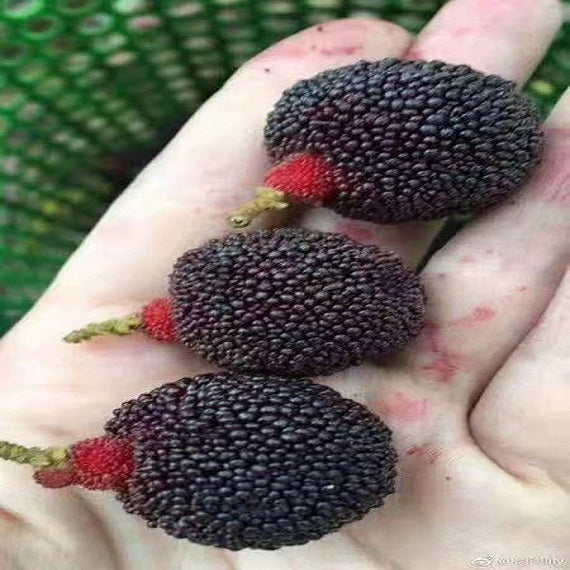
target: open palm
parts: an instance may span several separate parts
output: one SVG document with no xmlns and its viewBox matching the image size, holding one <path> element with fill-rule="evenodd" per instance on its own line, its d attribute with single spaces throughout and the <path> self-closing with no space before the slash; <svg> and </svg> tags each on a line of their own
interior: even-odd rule
<svg viewBox="0 0 570 570">
<path fill-rule="evenodd" d="M 112 570 L 116 569 L 275 570 L 457 569 L 500 565 L 510 561 L 538 568 L 570 566 L 570 210 L 570 100 L 567 95 L 548 120 L 548 156 L 534 180 L 516 199 L 480 217 L 434 256 L 422 275 L 429 297 L 429 322 L 415 345 L 382 366 L 369 364 L 322 380 L 377 412 L 393 428 L 400 459 L 398 491 L 381 509 L 319 541 L 274 552 L 254 551 L 228 552 L 172 539 L 124 512 L 111 495 L 78 490 L 49 491 L 33 483 L 24 468 L 5 463 L 0 465 L 0 568 L 5 569 Z M 524 82 L 542 57 L 559 23 L 559 4 L 554 0 L 456 0 L 448 4 L 414 42 L 398 26 L 374 20 L 342 20 L 311 28 L 269 49 L 243 67 L 182 130 L 109 211 L 31 313 L 1 343 L 0 437 L 30 445 L 60 445 L 99 434 L 113 407 L 166 381 L 211 370 L 208 363 L 180 348 L 141 337 L 103 338 L 76 347 L 63 344 L 60 337 L 83 323 L 130 312 L 165 291 L 168 268 L 181 252 L 228 231 L 223 217 L 247 196 L 266 168 L 262 144 L 263 118 L 282 90 L 300 78 L 357 60 L 404 56 L 452 61 Z M 413 264 L 422 256 L 438 224 L 410 224 L 388 227 L 343 219 L 329 211 L 313 209 L 297 216 L 296 225 L 338 232 L 397 251 Z"/>
</svg>

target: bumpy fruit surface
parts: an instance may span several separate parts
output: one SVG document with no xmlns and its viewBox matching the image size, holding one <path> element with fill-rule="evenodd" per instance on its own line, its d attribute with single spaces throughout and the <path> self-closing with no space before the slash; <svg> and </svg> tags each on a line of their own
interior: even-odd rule
<svg viewBox="0 0 570 570">
<path fill-rule="evenodd" d="M 165 385 L 122 406 L 106 426 L 108 436 L 132 442 L 136 469 L 117 496 L 127 511 L 143 517 L 151 527 L 158 527 L 175 537 L 233 550 L 245 548 L 273 549 L 317 539 L 347 523 L 359 519 L 372 508 L 381 505 L 385 497 L 394 491 L 396 455 L 393 449 L 390 430 L 361 405 L 342 397 L 332 389 L 306 380 L 220 374 L 202 376 Z"/>
<path fill-rule="evenodd" d="M 377 62 L 362 62 L 321 73 L 312 78 L 299 82 L 285 92 L 269 116 L 265 131 L 266 147 L 278 170 L 282 163 L 307 155 L 318 162 L 329 190 L 326 194 L 291 190 L 291 179 L 278 181 L 272 186 L 294 201 L 322 203 L 345 216 L 380 222 L 396 222 L 434 219 L 459 211 L 483 209 L 507 198 L 527 180 L 540 158 L 544 146 L 539 117 L 529 98 L 517 91 L 514 83 L 494 75 L 485 75 L 464 65 L 454 65 L 436 61 L 405 61 L 385 59 Z M 275 178 L 271 170 L 263 185 Z M 328 170 L 322 166 L 324 160 L 329 166 Z"/>
<path fill-rule="evenodd" d="M 395 254 L 359 243 L 343 235 L 297 229 L 280 229 L 234 234 L 187 252 L 176 263 L 170 279 L 170 292 L 177 335 L 179 340 L 221 367 L 237 371 L 269 373 L 290 376 L 311 376 L 331 373 L 368 359 L 385 356 L 398 350 L 420 331 L 424 316 L 424 293 L 417 276 L 405 266 Z"/>
</svg>

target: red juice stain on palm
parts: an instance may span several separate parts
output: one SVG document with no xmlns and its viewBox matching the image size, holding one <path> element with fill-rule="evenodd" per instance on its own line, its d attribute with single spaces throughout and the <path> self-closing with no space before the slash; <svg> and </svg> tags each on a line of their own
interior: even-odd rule
<svg viewBox="0 0 570 570">
<path fill-rule="evenodd" d="M 421 446 L 414 446 L 406 450 L 406 456 L 412 456 L 421 457 L 427 464 L 433 465 L 437 459 L 439 459 L 443 454 L 442 450 L 428 444 L 425 444 Z"/>
<path fill-rule="evenodd" d="M 481 322 L 488 321 L 492 319 L 496 316 L 496 311 L 488 307 L 476 307 L 473 312 L 472 318 L 474 322 Z"/>
<path fill-rule="evenodd" d="M 469 327 L 478 323 L 486 322 L 492 320 L 496 315 L 496 311 L 488 307 L 481 306 L 479 307 L 475 307 L 471 313 L 466 316 L 456 320 L 451 324 L 458 326 L 465 327 Z"/>
<path fill-rule="evenodd" d="M 477 258 L 473 255 L 464 255 L 459 259 L 460 263 L 469 264 L 477 262 Z"/>
<path fill-rule="evenodd" d="M 370 228 L 358 223 L 347 221 L 341 221 L 336 227 L 335 232 L 344 234 L 361 243 L 368 244 L 374 244 L 376 240 L 375 232 Z"/>
<path fill-rule="evenodd" d="M 452 380 L 459 369 L 459 366 L 450 359 L 446 354 L 445 356 L 441 356 L 428 365 L 423 366 L 423 370 L 431 371 L 435 373 L 439 380 L 444 382 L 448 382 Z"/>
<path fill-rule="evenodd" d="M 427 342 L 427 348 L 429 352 L 433 354 L 435 358 L 430 362 L 421 367 L 423 370 L 432 372 L 435 377 L 443 382 L 450 382 L 455 376 L 460 369 L 462 364 L 462 357 L 458 354 L 451 351 L 443 344 L 441 336 L 442 334 L 442 326 L 432 321 L 427 321 L 424 330 L 424 338 Z M 453 327 L 468 328 L 482 324 L 490 321 L 496 317 L 497 313 L 494 309 L 486 306 L 477 306 L 467 315 L 445 324 L 448 327 Z"/>
<path fill-rule="evenodd" d="M 343 55 L 344 56 L 349 56 L 354 54 L 362 50 L 362 46 L 358 45 L 354 46 L 340 46 L 324 48 L 321 48 L 319 52 L 323 55 L 327 57 L 331 57 Z"/>
<path fill-rule="evenodd" d="M 416 60 L 420 60 L 425 59 L 425 58 L 421 49 L 416 47 L 411 47 L 405 54 L 405 59 Z"/>
<path fill-rule="evenodd" d="M 442 382 L 449 382 L 453 379 L 460 368 L 460 357 L 450 352 L 441 342 L 441 326 L 431 320 L 425 323 L 424 334 L 430 351 L 435 357 L 433 361 L 423 366 L 422 369 L 428 371 L 433 372 L 435 377 Z"/>
<path fill-rule="evenodd" d="M 430 406 L 428 399 L 418 399 L 407 396 L 403 391 L 396 391 L 395 393 L 383 399 L 375 406 L 375 410 L 383 419 L 389 423 L 399 422 L 404 423 L 416 422 L 422 420 L 428 413 Z"/>
</svg>

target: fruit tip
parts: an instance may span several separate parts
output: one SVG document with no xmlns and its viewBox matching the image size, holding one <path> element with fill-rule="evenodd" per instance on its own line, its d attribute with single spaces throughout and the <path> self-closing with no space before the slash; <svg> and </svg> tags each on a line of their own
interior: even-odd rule
<svg viewBox="0 0 570 570">
<path fill-rule="evenodd" d="M 77 344 L 85 340 L 79 333 L 82 332 L 79 330 L 75 330 L 65 335 L 62 340 L 66 343 L 73 344 Z"/>
<path fill-rule="evenodd" d="M 241 206 L 227 218 L 230 225 L 235 228 L 243 228 L 249 226 L 254 219 L 264 212 L 269 211 L 274 211 L 287 208 L 291 205 L 284 192 L 270 187 L 261 186 L 257 188 L 256 197 Z"/>
<path fill-rule="evenodd" d="M 239 229 L 244 228 L 250 225 L 252 221 L 252 218 L 248 216 L 237 214 L 235 214 L 228 217 L 227 219 L 230 225 L 234 228 Z"/>
</svg>

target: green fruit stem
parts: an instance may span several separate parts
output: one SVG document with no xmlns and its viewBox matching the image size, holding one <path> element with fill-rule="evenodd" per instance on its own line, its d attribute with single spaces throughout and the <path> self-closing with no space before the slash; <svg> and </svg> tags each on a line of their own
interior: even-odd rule
<svg viewBox="0 0 570 570">
<path fill-rule="evenodd" d="M 27 447 L 5 441 L 0 441 L 0 458 L 22 464 L 28 464 L 37 469 L 44 468 L 64 468 L 70 463 L 70 453 L 68 448 L 60 447 L 47 447 L 49 448 Z"/>
<path fill-rule="evenodd" d="M 137 314 L 134 314 L 121 318 L 112 319 L 96 323 L 90 323 L 81 329 L 75 330 L 64 337 L 64 341 L 68 343 L 79 343 L 83 341 L 88 340 L 94 337 L 105 335 L 114 335 L 123 336 L 144 328 L 144 323 L 141 315 Z"/>
<path fill-rule="evenodd" d="M 289 207 L 290 203 L 284 192 L 268 187 L 261 186 L 256 190 L 256 197 L 252 200 L 246 203 L 229 216 L 228 220 L 231 226 L 235 228 L 242 228 L 246 227 L 258 216 L 264 212 L 284 209 Z"/>
</svg>

